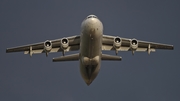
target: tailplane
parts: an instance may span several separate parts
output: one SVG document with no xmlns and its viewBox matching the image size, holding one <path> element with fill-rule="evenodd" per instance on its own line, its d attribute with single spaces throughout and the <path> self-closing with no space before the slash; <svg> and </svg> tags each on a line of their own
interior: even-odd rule
<svg viewBox="0 0 180 101">
<path fill-rule="evenodd" d="M 53 58 L 53 62 L 67 61 L 75 61 L 79 60 L 79 52 L 78 54 L 74 54 L 65 56 L 61 56 L 59 57 Z M 102 54 L 101 59 L 102 60 L 109 60 L 116 61 L 120 61 L 123 59 L 121 57 L 117 56 L 110 55 L 104 54 Z"/>
<path fill-rule="evenodd" d="M 64 56 L 53 58 L 53 62 L 66 61 L 75 61 L 79 60 L 79 53 L 77 54 L 75 54 Z"/>
<path fill-rule="evenodd" d="M 101 60 L 110 60 L 115 61 L 113 60 L 121 61 L 122 59 L 122 57 L 110 55 L 104 54 L 102 54 Z"/>
</svg>

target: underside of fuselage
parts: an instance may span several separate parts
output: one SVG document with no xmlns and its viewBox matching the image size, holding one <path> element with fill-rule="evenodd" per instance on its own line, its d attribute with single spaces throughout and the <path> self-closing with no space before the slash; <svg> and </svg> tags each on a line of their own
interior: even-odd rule
<svg viewBox="0 0 180 101">
<path fill-rule="evenodd" d="M 86 18 L 82 23 L 81 30 L 82 28 L 80 47 L 80 70 L 82 77 L 88 86 L 89 85 L 90 85 L 94 79 L 95 79 L 99 72 L 101 63 L 101 56 L 102 42 L 103 26 L 100 20 L 96 18 Z"/>
</svg>

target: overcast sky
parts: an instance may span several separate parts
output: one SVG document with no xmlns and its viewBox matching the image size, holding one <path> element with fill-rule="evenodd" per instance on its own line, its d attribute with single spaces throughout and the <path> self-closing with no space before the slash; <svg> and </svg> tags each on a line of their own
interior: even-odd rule
<svg viewBox="0 0 180 101">
<path fill-rule="evenodd" d="M 180 47 L 179 43 L 180 35 L 180 0 L 75 0 L 0 0 L 0 65 L 0 101 L 113 101 L 180 101 Z M 46 58 L 45 54 L 34 55 L 31 57 L 22 53 L 5 53 L 6 48 L 11 47 L 28 44 L 54 39 L 80 34 L 80 26 L 85 17 L 90 14 L 94 14 L 97 15 L 104 25 L 104 34 L 136 39 L 161 43 L 172 44 L 176 48 L 172 51 L 168 50 L 158 50 L 150 55 L 146 52 L 140 53 L 135 53 L 134 57 L 131 52 L 119 52 L 118 56 L 122 56 L 122 62 L 116 62 L 110 61 L 102 62 L 100 73 L 90 86 L 86 85 L 81 76 L 79 70 L 79 62 L 59 62 L 53 63 L 51 58 L 63 55 L 60 53 L 55 53 L 51 54 Z M 103 52 L 105 53 L 115 55 L 114 51 L 110 52 Z M 65 54 L 71 54 L 71 52 Z"/>
</svg>

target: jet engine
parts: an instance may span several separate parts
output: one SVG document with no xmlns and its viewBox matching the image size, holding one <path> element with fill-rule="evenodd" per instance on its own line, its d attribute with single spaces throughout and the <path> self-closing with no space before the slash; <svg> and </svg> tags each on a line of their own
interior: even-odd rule
<svg viewBox="0 0 180 101">
<path fill-rule="evenodd" d="M 61 43 L 61 48 L 64 50 L 68 48 L 69 44 L 69 40 L 65 38 L 61 39 L 60 45 Z"/>
<path fill-rule="evenodd" d="M 116 49 L 120 48 L 121 44 L 121 38 L 120 37 L 116 37 L 115 39 L 114 37 L 113 47 Z"/>
<path fill-rule="evenodd" d="M 118 50 L 121 46 L 121 38 L 119 37 L 115 37 L 117 38 L 114 38 L 113 46 L 115 50 L 116 56 L 118 54 Z"/>
<path fill-rule="evenodd" d="M 48 40 L 44 42 L 44 49 L 46 52 L 50 52 L 52 48 L 52 44 L 51 41 Z"/>
<path fill-rule="evenodd" d="M 130 46 L 132 50 L 136 50 L 138 47 L 138 41 L 136 39 L 132 39 L 130 43 Z"/>
</svg>

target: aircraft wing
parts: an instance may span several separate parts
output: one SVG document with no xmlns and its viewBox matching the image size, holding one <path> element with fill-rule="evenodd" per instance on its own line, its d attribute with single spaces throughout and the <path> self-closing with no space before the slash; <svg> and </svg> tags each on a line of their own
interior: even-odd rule
<svg viewBox="0 0 180 101">
<path fill-rule="evenodd" d="M 73 36 L 59 39 L 51 40 L 45 40 L 47 41 L 32 44 L 15 47 L 9 48 L 6 49 L 6 53 L 15 52 L 20 52 L 24 51 L 24 54 L 30 54 L 31 57 L 33 55 L 31 54 L 46 53 L 47 56 L 49 54 L 47 53 L 58 52 L 63 52 L 64 55 L 64 52 L 79 50 L 80 38 L 80 37 L 78 34 L 77 36 Z"/>
<path fill-rule="evenodd" d="M 102 48 L 102 50 L 116 50 L 116 54 L 119 51 L 132 51 L 134 53 L 136 51 L 147 51 L 150 55 L 150 52 L 155 52 L 155 49 L 163 49 L 172 50 L 174 49 L 173 45 L 164 44 L 151 42 L 143 41 L 135 39 L 131 39 L 118 37 L 106 35 L 103 35 Z"/>
</svg>

